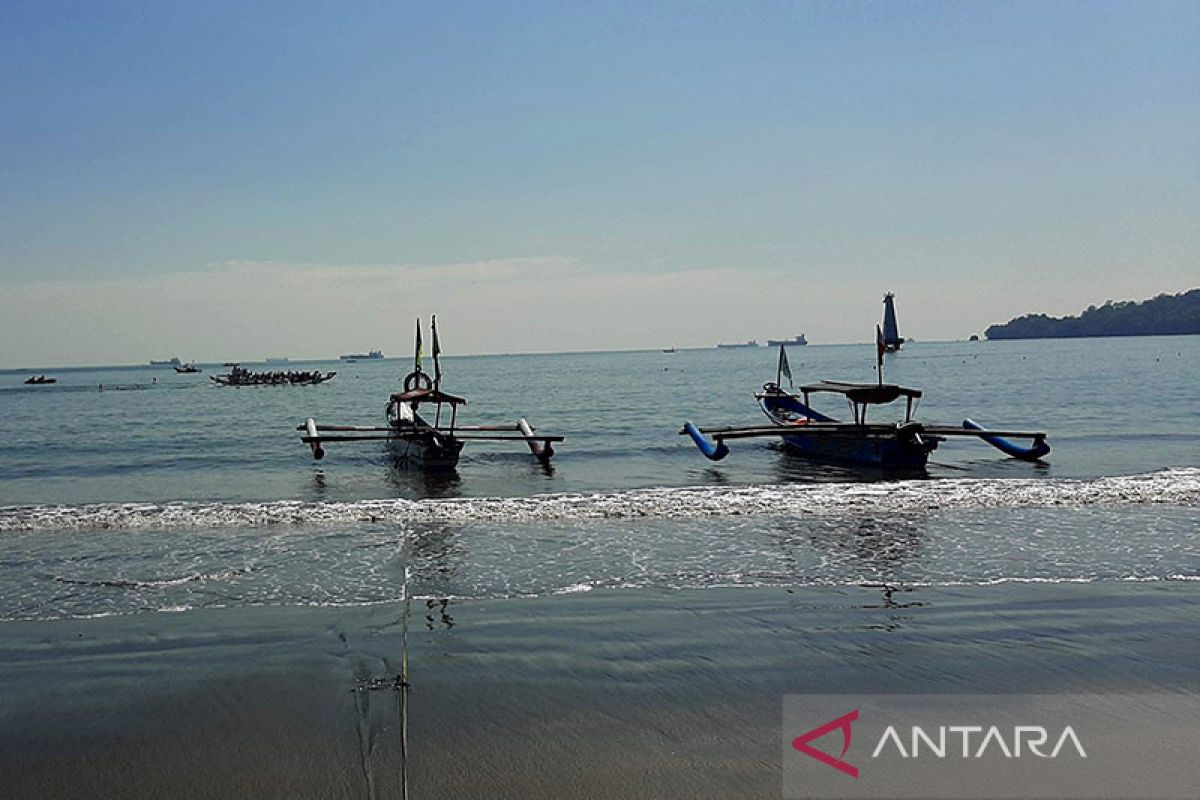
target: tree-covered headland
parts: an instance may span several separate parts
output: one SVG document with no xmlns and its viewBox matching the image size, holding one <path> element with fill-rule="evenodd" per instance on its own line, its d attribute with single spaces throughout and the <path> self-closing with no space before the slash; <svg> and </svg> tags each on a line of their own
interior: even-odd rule
<svg viewBox="0 0 1200 800">
<path fill-rule="evenodd" d="M 1200 334 L 1200 288 L 1174 295 L 1162 294 L 1141 302 L 1131 301 L 1107 302 L 1102 306 L 1091 306 L 1077 316 L 1053 317 L 1043 314 L 1029 314 L 987 328 L 985 334 L 988 339 L 1070 338 L 1081 337 Z"/>
</svg>

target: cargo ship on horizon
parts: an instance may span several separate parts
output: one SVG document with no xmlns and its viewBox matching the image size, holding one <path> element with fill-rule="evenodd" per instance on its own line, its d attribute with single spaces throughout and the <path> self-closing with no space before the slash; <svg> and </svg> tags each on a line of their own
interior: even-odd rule
<svg viewBox="0 0 1200 800">
<path fill-rule="evenodd" d="M 346 361 L 371 360 L 385 358 L 381 350 L 373 350 L 365 354 L 358 353 L 344 354 L 339 356 L 339 360 Z"/>
</svg>

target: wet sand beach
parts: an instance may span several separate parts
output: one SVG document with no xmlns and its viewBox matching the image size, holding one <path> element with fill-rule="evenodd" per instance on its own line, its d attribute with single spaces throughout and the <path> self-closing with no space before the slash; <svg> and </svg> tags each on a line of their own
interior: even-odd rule
<svg viewBox="0 0 1200 800">
<path fill-rule="evenodd" d="M 407 768 L 401 753 L 400 673 L 403 648 L 403 603 L 349 608 L 212 608 L 180 613 L 4 623 L 0 675 L 5 700 L 0 715 L 0 783 L 7 797 L 399 797 L 405 771 L 409 797 L 779 797 L 781 702 L 785 694 L 979 693 L 1195 691 L 1200 684 L 1200 635 L 1194 582 L 1035 584 L 894 589 L 883 587 L 738 588 L 697 591 L 603 590 L 551 597 L 473 601 L 413 599 L 408 640 L 410 684 Z"/>
</svg>

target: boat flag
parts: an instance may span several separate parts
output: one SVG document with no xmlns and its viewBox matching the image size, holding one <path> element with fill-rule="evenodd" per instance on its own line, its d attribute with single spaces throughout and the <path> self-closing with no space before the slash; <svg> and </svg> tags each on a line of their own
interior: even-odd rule
<svg viewBox="0 0 1200 800">
<path fill-rule="evenodd" d="M 786 354 L 785 346 L 780 346 L 779 362 L 777 370 L 777 378 L 776 385 L 779 385 L 782 376 L 786 376 L 789 382 L 789 386 L 794 389 L 794 383 L 788 360 Z"/>
<path fill-rule="evenodd" d="M 417 318 L 416 328 L 415 351 L 415 369 L 420 371 L 422 366 L 421 362 L 422 358 L 422 344 L 420 318 Z"/>
<path fill-rule="evenodd" d="M 883 359 L 886 348 L 883 332 L 878 324 L 876 330 L 877 336 L 876 340 L 877 350 L 877 363 L 878 383 L 882 386 L 882 369 Z"/>
<path fill-rule="evenodd" d="M 436 324 L 436 315 L 431 316 L 432 346 L 431 350 L 434 366 L 434 378 L 435 384 L 440 383 L 441 374 L 440 369 L 439 356 L 441 351 L 439 341 Z"/>
</svg>

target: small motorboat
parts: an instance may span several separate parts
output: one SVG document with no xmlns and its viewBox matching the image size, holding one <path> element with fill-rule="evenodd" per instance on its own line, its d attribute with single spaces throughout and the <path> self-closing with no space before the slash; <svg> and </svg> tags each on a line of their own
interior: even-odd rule
<svg viewBox="0 0 1200 800">
<path fill-rule="evenodd" d="M 39 375 L 37 376 L 31 376 L 24 381 L 24 384 L 31 385 L 40 385 L 55 384 L 58 380 L 53 377 L 48 377 L 45 375 Z"/>
</svg>

